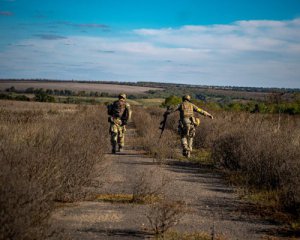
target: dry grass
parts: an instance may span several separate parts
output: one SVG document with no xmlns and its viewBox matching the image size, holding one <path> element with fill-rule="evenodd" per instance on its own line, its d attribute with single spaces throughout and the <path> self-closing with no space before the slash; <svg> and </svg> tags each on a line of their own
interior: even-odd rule
<svg viewBox="0 0 300 240">
<path fill-rule="evenodd" d="M 161 170 L 158 166 L 157 168 L 149 171 L 144 171 L 137 173 L 137 175 L 135 183 L 133 186 L 133 202 L 138 203 L 154 203 L 164 198 L 164 193 L 167 187 L 171 182 L 170 178 L 166 177 L 165 175 L 159 174 Z"/>
<path fill-rule="evenodd" d="M 266 197 L 266 201 L 269 201 L 266 196 L 273 196 L 272 201 L 276 198 L 276 208 L 281 211 L 286 211 L 299 216 L 300 212 L 300 120 L 298 116 L 261 114 L 218 112 L 214 120 L 203 118 L 200 125 L 197 129 L 194 146 L 197 153 L 197 149 L 206 149 L 204 159 L 208 164 L 212 161 L 218 166 L 230 171 L 231 179 L 235 179 L 234 183 L 242 185 L 247 192 L 256 194 L 261 193 Z M 159 122 L 162 118 L 163 110 L 158 108 L 151 108 L 143 109 L 141 108 L 136 110 L 135 121 L 139 132 L 144 149 L 159 160 L 178 157 L 174 149 L 180 148 L 180 142 L 176 135 L 179 117 L 174 114 L 169 116 L 166 128 L 166 134 L 161 141 L 158 140 L 159 132 L 157 129 Z M 204 157 L 200 150 L 201 155 L 194 153 L 192 156 L 193 161 L 198 156 Z"/>
<path fill-rule="evenodd" d="M 164 199 L 162 200 L 154 203 L 150 205 L 150 208 L 146 215 L 147 218 L 150 225 L 150 230 L 158 237 L 164 237 L 164 234 L 172 227 L 178 224 L 181 218 L 185 213 L 186 210 L 185 203 L 180 201 L 173 201 Z"/>
<path fill-rule="evenodd" d="M 162 120 L 163 110 L 159 108 L 140 108 L 136 107 L 134 110 L 133 119 L 140 137 L 136 140 L 143 148 L 147 152 L 158 161 L 161 162 L 165 159 L 177 158 L 178 152 L 173 150 L 178 148 L 179 139 L 175 133 L 167 127 L 163 134 L 162 138 L 160 140 L 160 132 L 159 127 Z"/>
<path fill-rule="evenodd" d="M 216 119 L 212 122 L 202 121 L 202 125 L 198 130 L 195 141 L 196 148 L 203 147 L 212 149 L 212 159 L 219 165 L 236 173 L 240 174 L 239 183 L 246 187 L 250 191 L 254 190 L 276 192 L 279 207 L 283 210 L 299 214 L 300 194 L 300 123 L 298 117 L 292 116 L 279 117 L 278 115 L 249 114 L 243 113 L 219 113 Z"/>
<path fill-rule="evenodd" d="M 0 107 L 0 150 L 1 154 L 0 195 L 1 214 L 0 221 L 0 239 L 45 239 L 53 234 L 48 223 L 49 216 L 54 207 L 54 201 L 69 202 L 86 197 L 90 192 L 85 191 L 85 186 L 89 185 L 93 176 L 93 169 L 96 163 L 102 160 L 108 144 L 104 133 L 100 127 L 106 124 L 106 115 L 102 114 L 105 108 L 89 107 L 80 107 L 72 106 L 68 109 L 57 105 L 36 105 L 31 103 L 27 105 L 23 103 L 10 107 Z"/>
</svg>

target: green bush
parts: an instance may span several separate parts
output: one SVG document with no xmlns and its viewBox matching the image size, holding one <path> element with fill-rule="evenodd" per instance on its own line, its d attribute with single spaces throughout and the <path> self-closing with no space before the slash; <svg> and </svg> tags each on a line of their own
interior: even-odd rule
<svg viewBox="0 0 300 240">
<path fill-rule="evenodd" d="M 162 105 L 163 107 L 167 107 L 177 105 L 181 103 L 182 101 L 183 100 L 179 97 L 172 95 L 168 97 L 167 97 Z"/>
<path fill-rule="evenodd" d="M 16 95 L 14 99 L 20 101 L 30 101 L 30 100 L 27 96 L 23 95 L 17 95 L 17 97 Z"/>
<path fill-rule="evenodd" d="M 47 94 L 44 90 L 40 89 L 41 90 L 37 90 L 35 93 L 35 101 L 42 102 L 55 102 L 55 98 L 54 97 Z"/>
</svg>

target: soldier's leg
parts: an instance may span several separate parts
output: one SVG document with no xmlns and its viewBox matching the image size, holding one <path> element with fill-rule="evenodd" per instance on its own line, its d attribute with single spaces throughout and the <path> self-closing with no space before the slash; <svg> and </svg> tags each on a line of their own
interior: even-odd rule
<svg viewBox="0 0 300 240">
<path fill-rule="evenodd" d="M 196 130 L 194 126 L 191 126 L 191 128 L 189 132 L 188 142 L 188 146 L 191 153 L 192 152 L 193 146 L 193 139 L 195 135 Z"/>
<path fill-rule="evenodd" d="M 122 151 L 123 147 L 124 149 L 125 139 L 125 133 L 126 129 L 125 126 L 119 126 L 118 133 L 118 139 L 119 151 Z"/>
<path fill-rule="evenodd" d="M 182 152 L 183 156 L 186 156 L 186 153 L 188 148 L 187 133 L 187 129 L 185 125 L 180 122 L 178 128 L 178 132 L 180 135 L 181 140 Z"/>
<path fill-rule="evenodd" d="M 193 149 L 189 148 L 193 145 L 191 143 L 190 145 L 191 141 L 191 136 L 192 132 L 193 128 L 192 130 L 192 126 L 191 124 L 187 124 L 186 129 L 186 142 L 185 153 L 184 155 L 189 158 L 191 153 L 191 150 Z"/>
<path fill-rule="evenodd" d="M 193 138 L 189 137 L 188 140 L 188 147 L 191 152 L 193 148 Z"/>
<path fill-rule="evenodd" d="M 110 128 L 111 140 L 112 149 L 112 153 L 116 153 L 117 144 L 118 136 L 118 129 L 116 124 L 111 124 Z"/>
<path fill-rule="evenodd" d="M 187 135 L 181 135 L 181 139 L 182 151 L 183 156 L 186 156 L 189 148 L 188 149 L 188 144 Z"/>
</svg>

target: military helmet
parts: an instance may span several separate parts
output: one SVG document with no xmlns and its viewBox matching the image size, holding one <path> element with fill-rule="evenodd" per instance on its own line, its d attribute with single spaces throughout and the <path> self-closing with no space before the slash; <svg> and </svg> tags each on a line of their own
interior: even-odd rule
<svg viewBox="0 0 300 240">
<path fill-rule="evenodd" d="M 184 95 L 182 98 L 183 102 L 185 100 L 190 101 L 191 99 L 190 95 Z"/>
<path fill-rule="evenodd" d="M 127 97 L 125 93 L 120 93 L 118 97 L 120 99 L 126 99 L 126 97 Z"/>
</svg>

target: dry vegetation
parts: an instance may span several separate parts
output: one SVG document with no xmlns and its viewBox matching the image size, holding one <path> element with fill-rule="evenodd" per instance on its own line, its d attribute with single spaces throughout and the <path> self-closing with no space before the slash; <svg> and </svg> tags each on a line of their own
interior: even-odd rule
<svg viewBox="0 0 300 240">
<path fill-rule="evenodd" d="M 147 171 L 142 171 L 137 173 L 137 177 L 136 178 L 135 183 L 133 186 L 133 196 L 132 201 L 136 203 L 153 203 L 159 201 L 164 198 L 165 198 L 165 191 L 167 187 L 170 183 L 171 182 L 170 178 L 169 178 L 164 175 L 158 174 L 161 170 L 158 166 L 157 168 L 146 172 Z"/>
<path fill-rule="evenodd" d="M 176 135 L 172 131 L 166 128 L 161 139 L 159 139 L 160 133 L 159 127 L 162 119 L 163 111 L 162 109 L 153 107 L 145 109 L 146 108 L 140 108 L 136 107 L 134 110 L 133 119 L 140 137 L 135 141 L 147 152 L 158 161 L 162 161 L 169 158 L 176 158 L 179 152 L 174 151 L 178 145 L 178 140 Z"/>
<path fill-rule="evenodd" d="M 152 231 L 155 235 L 155 236 L 164 238 L 165 233 L 172 227 L 179 223 L 180 219 L 184 215 L 186 210 L 184 202 L 178 201 L 166 200 L 164 199 L 162 200 L 154 203 L 150 205 L 150 209 L 146 216 L 149 222 Z"/>
<path fill-rule="evenodd" d="M 299 218 L 300 210 L 300 120 L 298 116 L 267 114 L 233 113 L 221 111 L 215 114 L 216 118 L 212 121 L 206 118 L 202 118 L 202 122 L 197 129 L 194 145 L 195 149 L 208 149 L 215 165 L 224 169 L 233 183 L 243 186 L 247 193 L 258 196 L 256 203 L 270 206 L 277 211 L 281 211 L 288 212 Z M 174 115 L 169 116 L 166 133 L 161 142 L 158 140 L 160 132 L 157 129 L 162 118 L 163 110 L 156 108 L 150 108 L 146 109 L 137 109 L 135 119 L 137 127 L 142 138 L 140 142 L 144 147 L 144 149 L 160 160 L 176 157 L 176 149 L 180 149 L 180 142 L 176 135 L 178 123 L 178 116 Z"/>
<path fill-rule="evenodd" d="M 0 204 L 1 208 L 0 223 L 0 239 L 33 239 L 58 238 L 51 229 L 48 220 L 51 213 L 55 206 L 54 201 L 69 202 L 86 197 L 89 192 L 84 189 L 89 184 L 94 173 L 93 169 L 96 163 L 102 160 L 107 149 L 107 138 L 102 128 L 106 124 L 106 115 L 102 114 L 105 108 L 72 105 L 67 108 L 63 105 L 29 103 L 29 106 L 24 103 L 19 103 L 1 102 L 0 117 L 0 149 L 1 153 L 0 192 Z"/>
<path fill-rule="evenodd" d="M 195 143 L 196 147 L 203 147 L 210 148 L 212 152 L 212 157 L 215 163 L 235 173 L 239 183 L 243 185 L 248 191 L 267 191 L 274 196 L 276 204 L 276 208 L 299 215 L 300 191 L 300 123 L 298 117 L 290 116 L 286 116 L 255 114 L 237 113 L 233 114 L 229 113 L 219 113 L 217 117 L 213 122 L 203 121 L 202 125 L 198 130 Z"/>
<path fill-rule="evenodd" d="M 108 148 L 106 108 L 97 106 L 57 105 L 50 104 L 0 101 L 0 149 L 1 153 L 0 198 L 1 213 L 0 218 L 0 239 L 43 239 L 55 235 L 47 222 L 56 201 L 69 202 L 86 197 L 90 192 L 85 188 L 91 181 L 95 164 L 103 159 L 104 153 Z M 198 128 L 194 144 L 195 148 L 208 150 L 215 164 L 228 172 L 232 182 L 240 184 L 249 192 L 255 193 L 260 204 L 270 205 L 275 209 L 291 213 L 298 218 L 300 214 L 300 122 L 297 116 L 262 114 L 234 113 L 218 111 L 213 121 L 202 117 L 202 122 Z M 163 162 L 167 159 L 178 158 L 180 145 L 177 129 L 179 116 L 175 114 L 169 116 L 166 129 L 161 140 L 159 126 L 164 110 L 152 107 L 144 108 L 136 106 L 133 110 L 133 120 L 139 136 L 132 143 L 137 147 L 141 147 L 158 161 Z M 158 185 L 148 181 L 153 178 L 152 173 L 141 173 L 138 177 L 131 196 L 126 196 L 125 202 L 145 202 L 145 197 L 155 198 L 147 215 L 152 231 L 158 235 L 167 236 L 163 233 L 179 221 L 182 215 L 183 203 L 173 202 L 162 197 L 156 198 L 167 183 L 163 178 Z M 164 239 L 206 239 L 207 236 L 195 235 L 190 238 L 171 234 Z"/>
</svg>

